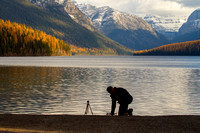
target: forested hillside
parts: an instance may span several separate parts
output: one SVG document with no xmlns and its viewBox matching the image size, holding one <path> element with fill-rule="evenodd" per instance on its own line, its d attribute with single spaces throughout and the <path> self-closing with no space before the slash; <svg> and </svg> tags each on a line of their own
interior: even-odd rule
<svg viewBox="0 0 200 133">
<path fill-rule="evenodd" d="M 135 51 L 134 54 L 135 55 L 182 55 L 180 56 L 184 55 L 195 56 L 199 56 L 200 54 L 200 40 L 195 40 L 197 41 L 193 41 L 178 43 L 170 44 L 166 45 L 156 48 L 148 50 Z"/>
<path fill-rule="evenodd" d="M 40 55 L 44 56 L 57 55 L 55 56 L 67 55 L 71 55 L 71 48 L 65 43 L 64 42 L 41 31 L 33 29 L 24 25 L 19 24 L 8 21 L 4 22 L 1 18 L 0 21 L 0 56 L 36 56 Z"/>
<path fill-rule="evenodd" d="M 107 51 L 108 49 L 112 49 L 114 51 L 110 54 L 130 54 L 133 52 L 132 51 L 119 44 L 112 40 L 106 37 L 102 34 L 98 32 L 93 32 L 80 25 L 71 19 L 67 13 L 62 11 L 61 9 L 62 9 L 61 5 L 50 5 L 45 8 L 47 9 L 45 9 L 38 7 L 31 3 L 27 0 L 0 0 L 0 18 L 4 20 L 10 20 L 10 21 L 19 23 L 24 24 L 33 28 L 33 29 L 37 29 L 45 32 L 48 34 L 53 35 L 58 38 L 69 44 L 72 44 L 82 48 L 87 48 L 92 49 L 94 48 Z"/>
</svg>

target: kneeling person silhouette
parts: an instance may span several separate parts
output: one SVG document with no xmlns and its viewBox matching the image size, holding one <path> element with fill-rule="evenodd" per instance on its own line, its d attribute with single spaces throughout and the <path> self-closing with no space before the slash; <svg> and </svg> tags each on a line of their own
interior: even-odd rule
<svg viewBox="0 0 200 133">
<path fill-rule="evenodd" d="M 111 115 L 114 115 L 115 110 L 116 106 L 116 104 L 117 100 L 120 105 L 118 113 L 119 116 L 127 115 L 127 112 L 130 117 L 132 114 L 133 109 L 129 109 L 128 111 L 128 105 L 132 102 L 133 98 L 126 89 L 122 88 L 118 88 L 110 86 L 107 89 L 108 93 L 110 93 L 110 96 L 112 100 Z"/>
</svg>

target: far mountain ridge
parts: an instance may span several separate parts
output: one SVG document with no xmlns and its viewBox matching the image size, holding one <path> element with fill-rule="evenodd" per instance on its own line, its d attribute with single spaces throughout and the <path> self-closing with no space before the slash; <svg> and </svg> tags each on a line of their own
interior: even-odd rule
<svg viewBox="0 0 200 133">
<path fill-rule="evenodd" d="M 149 23 L 155 30 L 162 34 L 170 40 L 172 40 L 177 34 L 180 28 L 187 20 L 187 16 L 161 16 L 148 14 L 143 17 L 145 21 Z"/>
<path fill-rule="evenodd" d="M 179 31 L 176 38 L 172 41 L 175 42 L 180 42 L 191 41 L 200 39 L 200 9 L 196 9 L 195 11 L 191 13 L 191 14 L 188 18 L 187 22 L 183 24 L 179 30 Z"/>
<path fill-rule="evenodd" d="M 118 11 L 107 6 L 103 7 L 97 7 L 87 4 L 77 4 L 78 8 L 90 18 L 93 23 L 94 26 L 101 32 L 112 39 L 129 48 L 139 50 L 144 49 L 148 49 L 160 46 L 168 43 L 168 40 L 163 36 L 156 31 L 145 21 L 141 18 L 134 15 L 132 15 Z"/>
<path fill-rule="evenodd" d="M 119 28 L 127 30 L 137 30 L 139 29 L 151 31 L 155 36 L 156 34 L 155 30 L 151 28 L 152 27 L 145 22 L 145 21 L 138 17 L 134 15 L 129 15 L 131 14 L 121 12 L 107 6 L 97 8 L 97 7 L 91 5 L 87 5 L 81 4 L 83 5 L 78 5 L 79 9 L 83 11 L 91 19 L 93 23 L 101 32 L 106 33 L 110 32 L 108 28 L 107 30 L 107 23 L 112 23 L 108 26 L 112 26 L 114 28 Z M 113 21 L 113 23 L 110 22 Z"/>
<path fill-rule="evenodd" d="M 198 9 L 194 11 L 188 18 L 187 22 L 183 24 L 181 28 L 179 29 L 179 33 L 182 34 L 191 33 L 189 32 L 198 31 L 200 28 L 200 9 Z"/>
</svg>

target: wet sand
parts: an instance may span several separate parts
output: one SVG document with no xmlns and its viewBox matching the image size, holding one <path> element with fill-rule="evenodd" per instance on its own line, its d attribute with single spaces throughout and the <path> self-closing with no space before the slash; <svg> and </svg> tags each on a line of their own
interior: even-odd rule
<svg viewBox="0 0 200 133">
<path fill-rule="evenodd" d="M 125 116 L 121 117 L 115 116 L 90 116 L 80 115 L 82 116 L 76 115 L 18 115 L 0 114 L 0 133 L 200 133 L 200 116 Z"/>
</svg>

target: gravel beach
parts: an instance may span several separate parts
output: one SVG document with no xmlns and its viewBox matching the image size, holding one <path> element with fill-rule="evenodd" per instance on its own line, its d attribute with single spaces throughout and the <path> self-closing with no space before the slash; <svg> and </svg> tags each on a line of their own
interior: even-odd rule
<svg viewBox="0 0 200 133">
<path fill-rule="evenodd" d="M 121 116 L 123 117 L 115 116 L 98 116 L 76 115 L 18 115 L 4 114 L 0 114 L 0 133 L 200 133 L 200 116 L 190 116 L 192 115 L 184 116 L 180 115 L 174 116 Z"/>
</svg>

